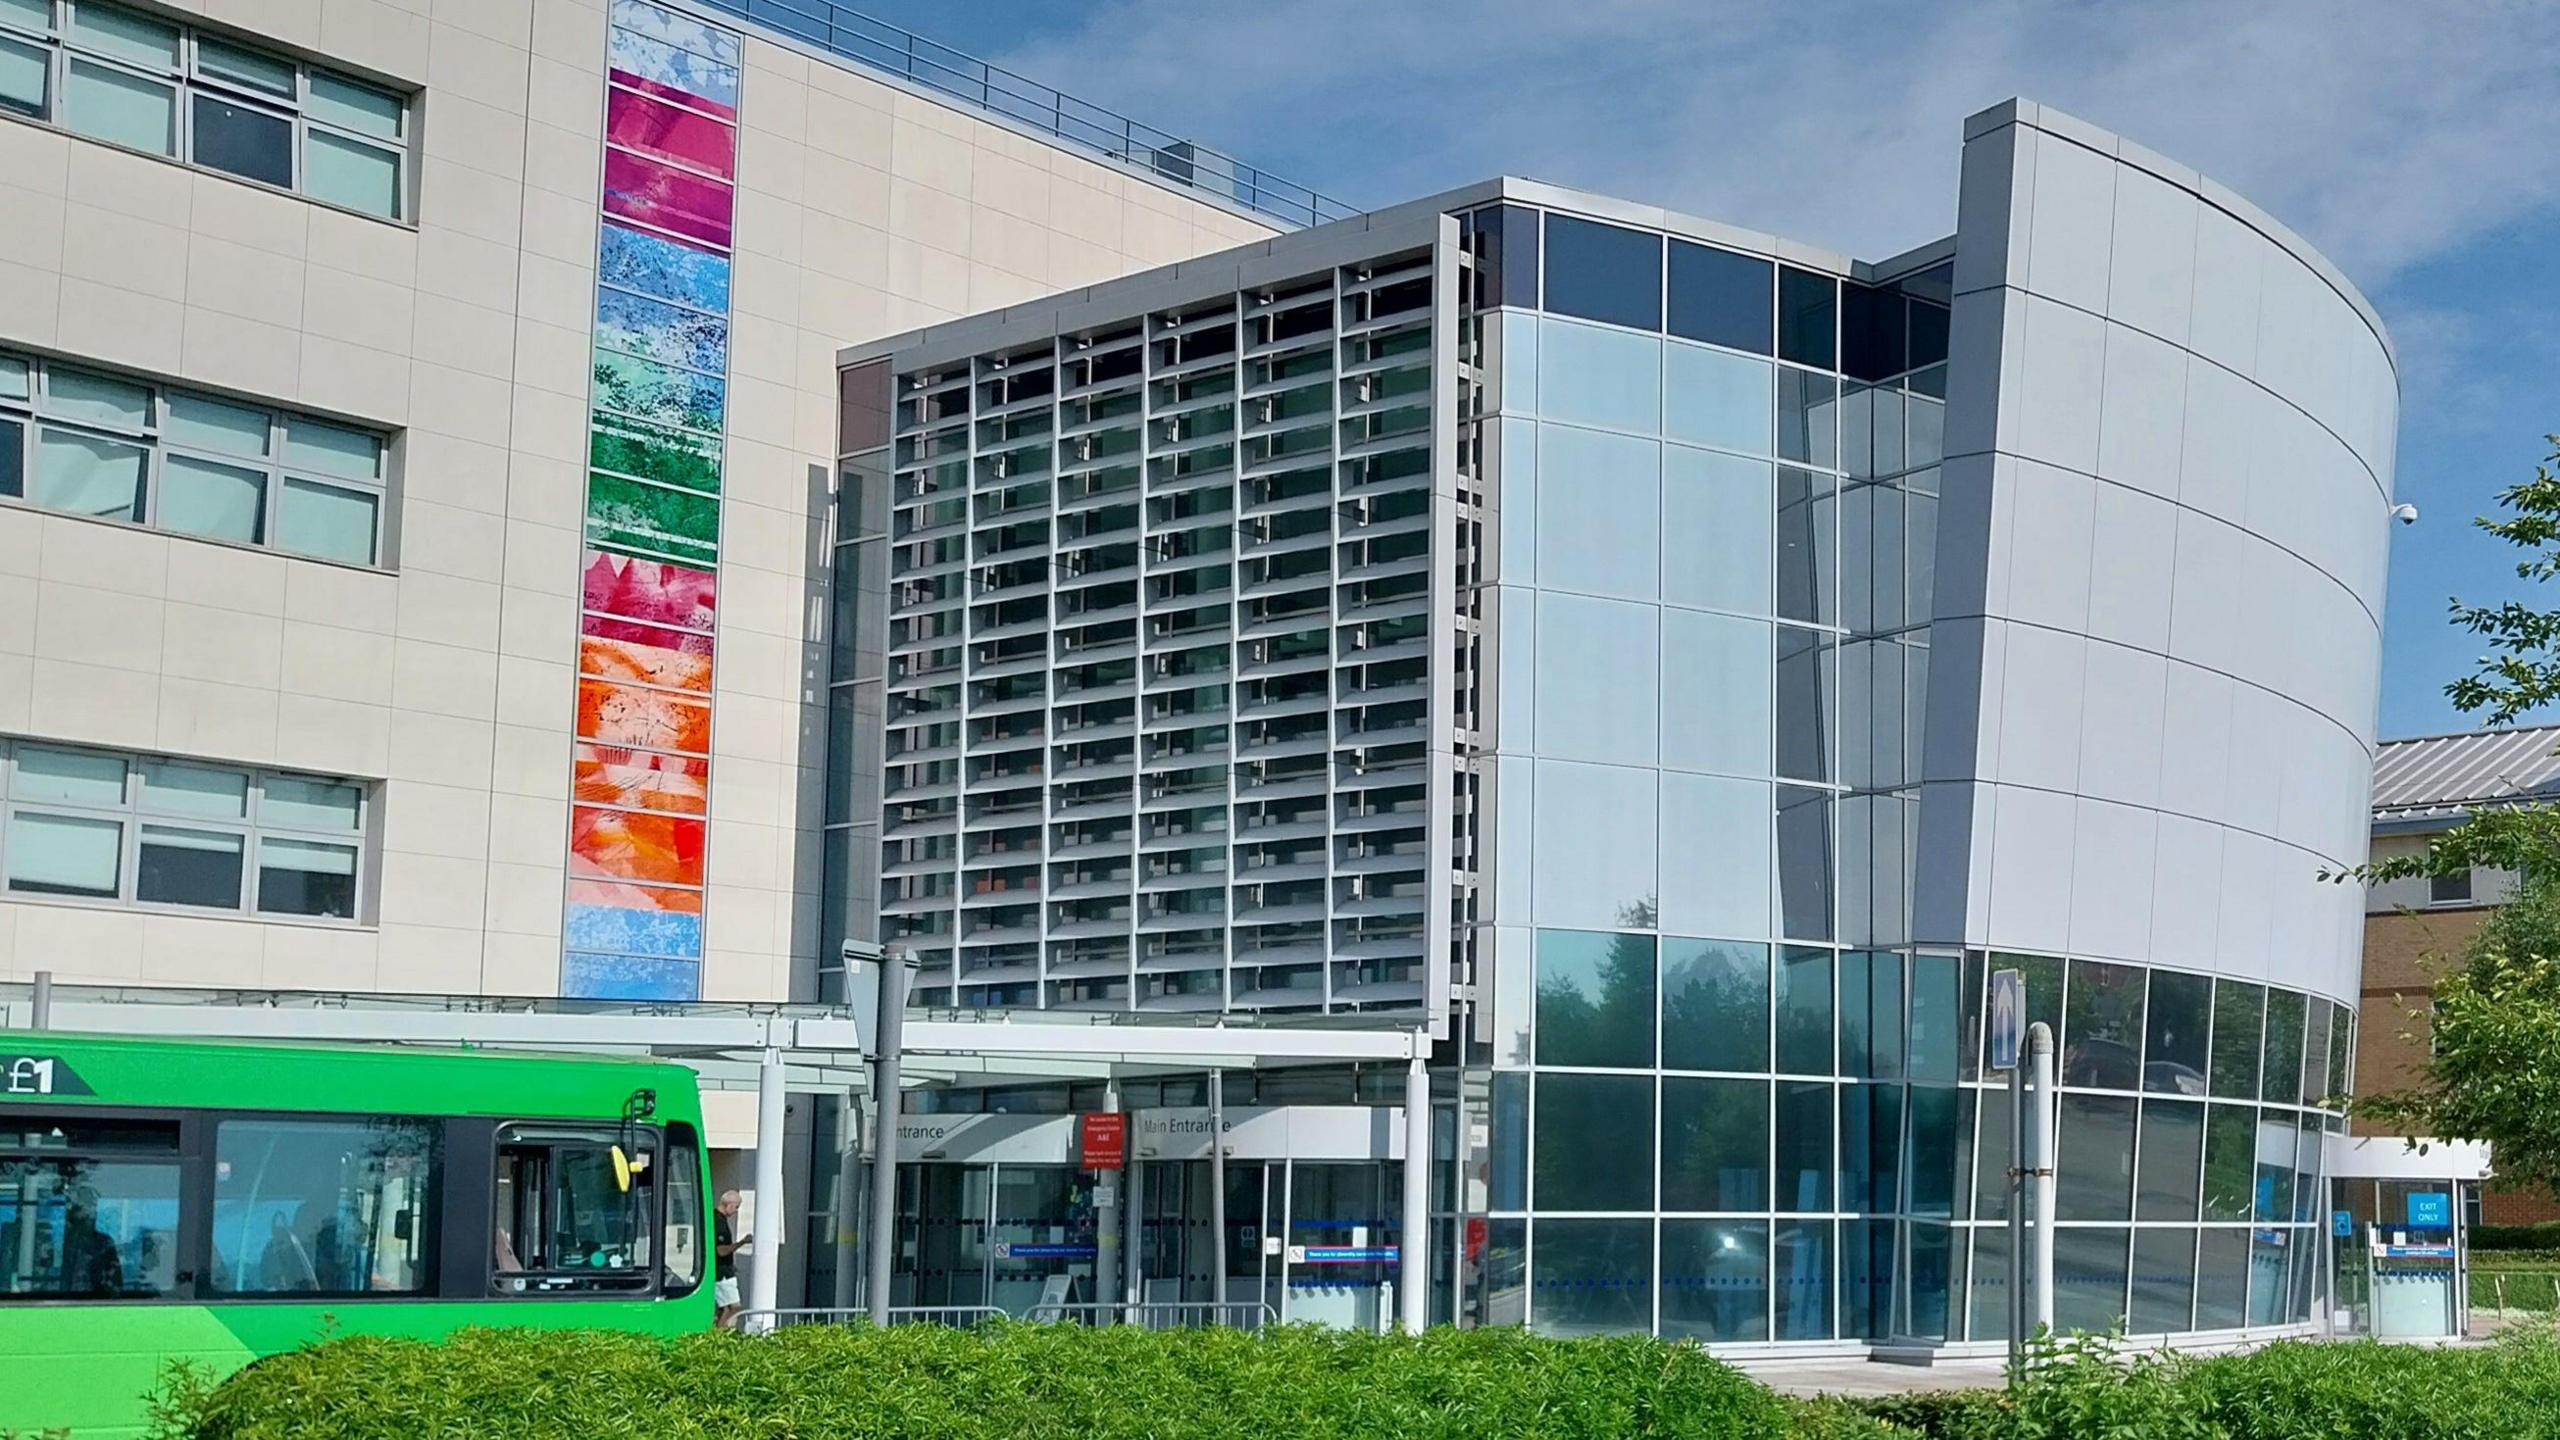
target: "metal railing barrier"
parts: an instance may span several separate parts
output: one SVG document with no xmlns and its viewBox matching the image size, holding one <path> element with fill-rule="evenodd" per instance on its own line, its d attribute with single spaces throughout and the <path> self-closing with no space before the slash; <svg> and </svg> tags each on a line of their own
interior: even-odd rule
<svg viewBox="0 0 2560 1440">
<path fill-rule="evenodd" d="M 862 1307 L 799 1307 L 740 1311 L 736 1317 L 738 1329 L 747 1333 L 766 1333 L 784 1326 L 819 1324 L 846 1324 L 867 1320 L 868 1312 Z M 976 1305 L 890 1307 L 890 1324 L 929 1324 L 965 1329 L 983 1323 L 1014 1318 L 1000 1307 Z"/>
<path fill-rule="evenodd" d="M 1358 214 L 1355 206 L 1241 163 L 1224 154 L 1046 86 L 830 0 L 700 0 L 710 8 L 740 16 L 791 37 L 1134 168 L 1175 185 L 1197 190 L 1292 226 L 1310 226 Z"/>
<path fill-rule="evenodd" d="M 1022 1317 L 1032 1323 L 1096 1325 L 1125 1324 L 1151 1329 L 1226 1327 L 1251 1330 L 1280 1324 L 1277 1312 L 1268 1302 L 1258 1301 L 1046 1302 L 1032 1306 Z"/>
</svg>

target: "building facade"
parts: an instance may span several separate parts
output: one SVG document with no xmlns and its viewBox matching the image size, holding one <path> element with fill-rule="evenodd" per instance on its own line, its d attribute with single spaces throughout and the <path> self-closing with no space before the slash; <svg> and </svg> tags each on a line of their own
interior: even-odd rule
<svg viewBox="0 0 2560 1440">
<path fill-rule="evenodd" d="M 685 1000 L 782 999 L 813 992 L 821 910 L 827 490 L 836 430 L 833 349 L 846 341 L 1252 240 L 1284 226 L 1217 186 L 1006 119 L 910 74 L 709 7 L 547 0 L 534 3 L 131 6 L 34 0 L 0 9 L 0 183 L 15 242 L 0 267 L 0 727 L 10 772 L 0 970 L 52 969 L 63 982 Z"/>
<path fill-rule="evenodd" d="M 2361 909 L 2323 875 L 2363 858 L 2396 385 L 2391 349 L 2370 309 L 2320 257 L 2237 197 L 2129 143 L 2023 102 L 1969 121 L 1956 236 L 1874 264 L 1621 201 L 1506 179 L 845 352 L 846 496 L 878 626 L 839 640 L 840 675 L 884 720 L 884 750 L 846 759 L 847 789 L 881 796 L 879 935 L 916 951 L 925 1005 L 1410 1019 L 1441 1034 L 1435 1312 L 1562 1333 L 1648 1329 L 1733 1346 L 1987 1343 L 2005 1332 L 2005 1092 L 1981 1072 L 1984 974 L 2014 966 L 2063 1045 L 2058 1320 L 2177 1336 L 2308 1327 L 2329 1290 L 2323 1150 L 2351 1069 Z"/>
</svg>

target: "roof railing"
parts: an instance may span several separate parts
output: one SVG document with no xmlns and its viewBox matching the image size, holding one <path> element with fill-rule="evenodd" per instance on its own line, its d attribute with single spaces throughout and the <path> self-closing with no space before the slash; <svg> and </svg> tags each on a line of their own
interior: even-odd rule
<svg viewBox="0 0 2560 1440">
<path fill-rule="evenodd" d="M 1170 134 L 828 0 L 700 0 L 704 4 L 861 63 L 1177 185 L 1200 191 L 1291 226 L 1310 226 L 1359 214 L 1356 207 L 1244 164 L 1212 148 Z"/>
</svg>

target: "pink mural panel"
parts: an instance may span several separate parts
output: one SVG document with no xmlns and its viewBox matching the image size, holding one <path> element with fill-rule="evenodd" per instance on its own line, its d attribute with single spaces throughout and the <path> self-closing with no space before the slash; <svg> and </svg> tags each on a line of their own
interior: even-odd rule
<svg viewBox="0 0 2560 1440">
<path fill-rule="evenodd" d="M 711 571 L 660 561 L 589 550 L 582 578 L 582 605 L 587 610 L 630 619 L 702 631 L 711 630 L 716 610 L 716 580 Z"/>
<path fill-rule="evenodd" d="M 726 179 L 734 178 L 734 129 L 720 121 L 626 90 L 615 89 L 608 96 L 607 141 L 617 145 Z"/>
<path fill-rule="evenodd" d="M 733 193 L 729 186 L 626 151 L 607 149 L 604 161 L 604 208 L 607 213 L 725 250 L 732 244 Z"/>
</svg>

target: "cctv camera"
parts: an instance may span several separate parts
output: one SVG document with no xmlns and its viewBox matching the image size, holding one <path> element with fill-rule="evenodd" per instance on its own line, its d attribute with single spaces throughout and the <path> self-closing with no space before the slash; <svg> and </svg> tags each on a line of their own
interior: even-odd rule
<svg viewBox="0 0 2560 1440">
<path fill-rule="evenodd" d="M 2416 505 L 2409 503 L 2401 503 L 2392 507 L 2391 515 L 2405 525 L 2414 525 L 2419 520 L 2419 510 Z"/>
</svg>

